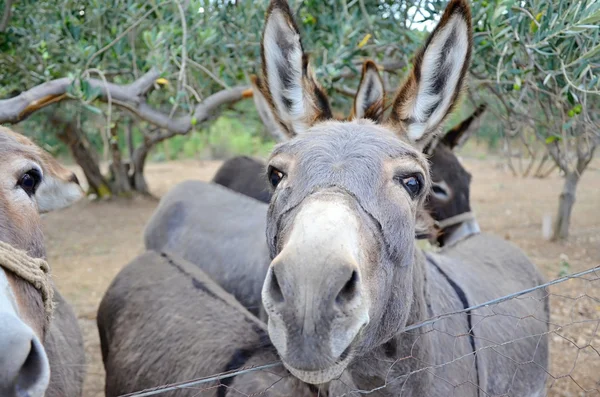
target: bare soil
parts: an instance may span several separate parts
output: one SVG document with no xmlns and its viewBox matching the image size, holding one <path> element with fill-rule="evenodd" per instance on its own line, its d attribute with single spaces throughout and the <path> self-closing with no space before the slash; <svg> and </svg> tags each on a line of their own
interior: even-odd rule
<svg viewBox="0 0 600 397">
<path fill-rule="evenodd" d="M 131 200 L 120 199 L 101 202 L 82 201 L 71 208 L 44 216 L 49 260 L 59 289 L 76 310 L 86 343 L 88 372 L 84 396 L 89 397 L 104 396 L 104 374 L 95 319 L 98 305 L 106 289 L 119 270 L 143 250 L 142 230 L 159 201 L 137 197 Z M 555 174 L 546 179 L 516 178 L 506 172 L 502 160 L 493 158 L 483 159 L 468 158 L 462 160 L 473 175 L 472 202 L 482 229 L 506 238 L 521 247 L 543 272 L 548 280 L 556 279 L 562 271 L 570 273 L 582 271 L 600 265 L 600 162 L 594 163 L 582 178 L 577 193 L 577 200 L 572 219 L 570 239 L 566 242 L 557 243 L 546 241 L 542 236 L 542 217 L 548 214 L 554 216 L 562 184 L 561 177 Z M 583 279 L 573 279 L 550 288 L 553 328 L 559 329 L 551 335 L 551 367 L 549 372 L 555 380 L 551 383 L 548 396 L 600 396 L 600 271 Z M 160 197 L 177 183 L 189 179 L 209 180 L 219 166 L 219 162 L 197 161 L 180 161 L 147 165 L 147 176 L 153 195 Z"/>
</svg>

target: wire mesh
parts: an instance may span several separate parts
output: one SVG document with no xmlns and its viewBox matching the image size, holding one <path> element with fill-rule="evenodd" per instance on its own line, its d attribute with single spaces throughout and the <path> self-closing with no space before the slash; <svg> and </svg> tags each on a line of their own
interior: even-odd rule
<svg viewBox="0 0 600 397">
<path fill-rule="evenodd" d="M 387 360 L 383 359 L 363 365 L 372 367 L 376 373 L 383 365 L 388 369 L 383 382 L 362 380 L 362 388 L 354 384 L 350 370 L 346 370 L 339 378 L 319 387 L 305 384 L 289 374 L 279 361 L 163 386 L 127 394 L 120 397 L 175 396 L 200 396 L 207 395 L 228 396 L 341 396 L 384 395 L 405 396 L 416 395 L 413 386 L 423 380 L 446 389 L 448 396 L 501 396 L 524 395 L 522 382 L 535 383 L 536 379 L 523 379 L 522 373 L 534 373 L 542 379 L 543 387 L 537 395 L 554 396 L 600 396 L 600 266 L 563 277 L 535 287 L 456 311 L 437 316 L 407 327 L 402 331 L 413 340 L 410 354 Z M 433 335 L 437 340 L 452 341 L 436 347 L 452 358 L 442 362 L 426 362 L 418 352 L 421 344 Z M 502 375 L 493 372 L 493 364 L 487 369 L 476 357 L 494 357 L 505 365 L 511 363 L 510 377 L 501 382 L 496 382 L 495 378 Z M 497 317 L 508 319 L 510 326 L 497 330 L 496 335 L 483 335 L 477 331 L 483 323 Z M 472 316 L 468 332 L 453 333 L 447 323 L 466 315 Z M 534 304 L 535 312 L 521 313 L 510 312 L 506 303 L 513 300 Z M 534 351 L 515 359 L 514 346 L 527 340 L 536 342 Z M 545 322 L 545 332 L 528 333 L 527 323 Z M 543 345 L 547 339 L 550 347 L 549 364 L 544 366 Z M 546 298 L 549 298 L 551 311 L 549 322 L 539 313 L 544 313 Z M 474 349 L 460 349 L 470 340 L 474 340 Z M 445 376 L 441 368 L 454 366 L 462 371 L 447 371 Z M 235 379 L 235 382 L 222 382 L 226 379 Z M 481 388 L 483 377 L 487 386 Z M 414 368 L 418 367 L 405 373 L 404 368 Z M 363 387 L 370 382 L 373 387 Z M 518 305 L 510 305 L 513 311 Z M 507 354 L 512 345 L 513 351 Z"/>
</svg>

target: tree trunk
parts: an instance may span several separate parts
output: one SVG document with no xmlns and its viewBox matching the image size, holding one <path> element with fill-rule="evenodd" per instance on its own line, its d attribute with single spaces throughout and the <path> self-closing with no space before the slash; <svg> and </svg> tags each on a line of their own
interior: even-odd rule
<svg viewBox="0 0 600 397">
<path fill-rule="evenodd" d="M 117 195 L 130 195 L 132 190 L 127 169 L 122 162 L 120 149 L 118 143 L 118 128 L 116 122 L 115 125 L 111 130 L 111 134 L 109 146 L 112 156 L 111 171 L 114 178 L 113 187 L 113 193 Z"/>
<path fill-rule="evenodd" d="M 134 150 L 133 127 L 134 122 L 133 118 L 129 117 L 127 122 L 126 124 L 126 128 L 125 132 L 128 150 L 129 158 L 129 162 L 131 163 L 132 161 Z"/>
<path fill-rule="evenodd" d="M 146 181 L 144 173 L 144 169 L 146 158 L 150 149 L 145 142 L 135 149 L 131 162 L 133 169 L 133 184 L 135 191 L 146 195 L 150 195 Z"/>
<path fill-rule="evenodd" d="M 575 172 L 570 172 L 565 175 L 565 180 L 562 192 L 559 198 L 559 205 L 556 223 L 554 227 L 553 237 L 553 241 L 566 239 L 568 235 L 571 216 L 572 211 L 575 201 L 577 185 L 581 176 Z"/>
<path fill-rule="evenodd" d="M 98 159 L 95 152 L 90 149 L 90 145 L 82 131 L 79 130 L 74 122 L 68 122 L 59 118 L 57 115 L 50 117 L 50 123 L 57 127 L 61 132 L 57 133 L 57 137 L 68 146 L 75 161 L 82 168 L 89 186 L 90 191 L 98 196 L 99 198 L 110 197 L 112 193 L 108 183 L 100 171 Z"/>
</svg>

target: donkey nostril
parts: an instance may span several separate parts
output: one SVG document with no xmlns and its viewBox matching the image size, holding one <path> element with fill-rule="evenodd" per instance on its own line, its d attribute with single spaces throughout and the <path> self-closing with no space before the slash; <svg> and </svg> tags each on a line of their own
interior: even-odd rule
<svg viewBox="0 0 600 397">
<path fill-rule="evenodd" d="M 27 395 L 37 388 L 39 383 L 43 382 L 43 378 L 45 373 L 44 368 L 44 360 L 40 353 L 39 348 L 34 341 L 32 341 L 29 353 L 19 372 L 16 385 L 17 391 L 26 392 L 22 395 Z"/>
<path fill-rule="evenodd" d="M 276 303 L 280 303 L 284 302 L 284 297 L 280 286 L 276 275 L 274 269 L 271 273 L 270 286 L 270 295 L 272 300 Z"/>
<path fill-rule="evenodd" d="M 75 173 L 72 173 L 68 181 L 75 184 L 80 185 L 78 178 Z"/>
<path fill-rule="evenodd" d="M 346 282 L 336 298 L 336 304 L 341 305 L 346 304 L 352 300 L 356 296 L 358 292 L 358 282 L 359 278 L 358 274 L 356 270 L 354 270 L 351 275 L 348 281 Z"/>
</svg>

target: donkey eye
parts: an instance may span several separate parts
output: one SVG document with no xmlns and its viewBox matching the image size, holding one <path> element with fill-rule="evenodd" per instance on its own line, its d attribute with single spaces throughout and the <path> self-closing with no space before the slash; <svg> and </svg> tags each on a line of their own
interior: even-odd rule
<svg viewBox="0 0 600 397">
<path fill-rule="evenodd" d="M 439 183 L 433 183 L 432 188 L 432 195 L 439 199 L 445 201 L 449 199 L 449 193 L 445 186 Z"/>
<path fill-rule="evenodd" d="M 274 188 L 278 186 L 278 185 L 285 176 L 285 174 L 281 171 L 271 166 L 269 166 L 268 173 L 269 182 Z"/>
<path fill-rule="evenodd" d="M 34 195 L 41 182 L 42 176 L 40 172 L 36 169 L 31 169 L 31 170 L 22 175 L 17 182 L 17 186 L 24 190 L 29 196 Z"/>
<path fill-rule="evenodd" d="M 421 192 L 423 184 L 422 180 L 422 176 L 418 175 L 412 175 L 410 176 L 402 176 L 397 178 L 400 183 L 408 192 L 413 199 Z"/>
</svg>

